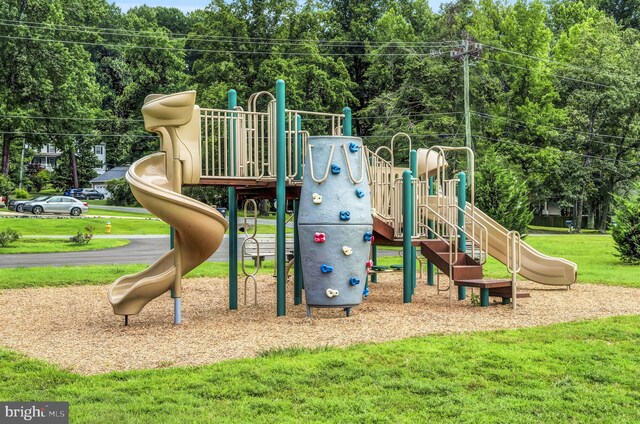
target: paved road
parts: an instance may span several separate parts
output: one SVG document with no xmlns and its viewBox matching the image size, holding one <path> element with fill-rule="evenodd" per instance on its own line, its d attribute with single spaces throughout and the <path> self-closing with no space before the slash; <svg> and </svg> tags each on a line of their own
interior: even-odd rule
<svg viewBox="0 0 640 424">
<path fill-rule="evenodd" d="M 105 265 L 114 264 L 151 264 L 169 250 L 169 237 L 162 235 L 141 236 L 95 236 L 99 238 L 112 238 L 127 239 L 131 241 L 127 246 L 96 251 L 53 253 L 19 254 L 0 254 L 0 268 L 36 267 L 49 266 Z M 211 262 L 227 262 L 229 258 L 228 238 L 225 234 L 221 247 L 207 260 Z M 379 250 L 379 256 L 397 255 L 397 251 L 389 251 Z M 239 248 L 242 241 L 242 235 L 239 239 Z M 268 255 L 266 259 L 273 259 Z M 63 239 L 67 236 L 58 236 Z M 240 248 L 237 253 L 240 254 Z"/>
</svg>

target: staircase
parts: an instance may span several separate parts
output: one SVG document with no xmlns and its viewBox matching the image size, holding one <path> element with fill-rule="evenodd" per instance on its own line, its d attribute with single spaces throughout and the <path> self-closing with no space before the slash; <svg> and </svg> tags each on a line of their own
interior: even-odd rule
<svg viewBox="0 0 640 424">
<path fill-rule="evenodd" d="M 480 302 L 483 307 L 489 306 L 489 297 L 502 297 L 502 304 L 509 304 L 512 297 L 511 286 L 513 282 L 509 279 L 487 279 L 483 278 L 482 265 L 465 252 L 459 251 L 455 255 L 455 250 L 458 246 L 451 246 L 447 242 L 440 240 L 433 239 L 431 240 L 421 240 L 420 245 L 422 255 L 435 265 L 439 269 L 449 277 L 455 286 L 464 287 L 472 287 L 480 289 Z M 515 294 L 517 298 L 529 297 L 529 293 L 519 291 Z"/>
</svg>

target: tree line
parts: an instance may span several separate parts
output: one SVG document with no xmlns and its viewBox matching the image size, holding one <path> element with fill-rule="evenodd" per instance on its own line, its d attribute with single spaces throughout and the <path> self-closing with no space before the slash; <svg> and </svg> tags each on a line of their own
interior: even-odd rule
<svg viewBox="0 0 640 424">
<path fill-rule="evenodd" d="M 500 170 L 519 183 L 528 209 L 555 201 L 578 218 L 587 214 L 589 226 L 605 230 L 614 194 L 624 195 L 639 176 L 640 118 L 640 0 L 564 0 L 534 1 L 458 0 L 433 11 L 426 0 L 259 0 L 214 0 L 204 9 L 185 14 L 174 8 L 139 6 L 125 12 L 104 0 L 10 0 L 0 3 L 0 126 L 3 181 L 18 182 L 23 146 L 28 146 L 24 159 L 27 164 L 41 146 L 52 144 L 63 153 L 56 170 L 44 178 L 59 187 L 85 185 L 94 175 L 93 144 L 106 143 L 108 166 L 125 165 L 158 148 L 157 139 L 144 131 L 139 110 L 146 94 L 197 89 L 199 105 L 224 108 L 228 89 L 235 88 L 243 105 L 253 91 L 272 90 L 277 78 L 286 80 L 289 108 L 336 112 L 348 105 L 354 110 L 354 131 L 372 148 L 388 143 L 391 135 L 402 130 L 412 136 L 414 147 L 465 144 L 462 63 L 451 56 L 465 43 L 478 48 L 470 59 L 470 102 L 473 146 L 477 154 L 479 170 Z M 42 170 L 32 166 L 26 176 L 43 180 Z M 401 161 L 409 155 L 404 146 L 395 153 Z M 582 220 L 573 218 L 579 229 Z"/>
</svg>

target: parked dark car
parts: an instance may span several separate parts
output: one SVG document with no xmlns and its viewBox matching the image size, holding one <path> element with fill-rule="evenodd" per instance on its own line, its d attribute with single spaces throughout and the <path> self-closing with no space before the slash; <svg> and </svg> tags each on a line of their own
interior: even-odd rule
<svg viewBox="0 0 640 424">
<path fill-rule="evenodd" d="M 78 216 L 82 213 L 88 211 L 88 204 L 75 198 L 66 196 L 54 196 L 42 201 L 34 201 L 26 202 L 23 206 L 25 211 L 31 212 L 36 215 L 39 215 L 43 213 L 50 213 L 69 214 L 73 216 Z"/>
<path fill-rule="evenodd" d="M 83 190 L 81 189 L 69 188 L 63 193 L 64 196 L 77 197 L 75 196 L 78 192 L 79 193 Z"/>
<path fill-rule="evenodd" d="M 10 210 L 14 210 L 17 212 L 24 212 L 24 204 L 28 202 L 38 201 L 42 201 L 47 199 L 52 196 L 40 196 L 30 199 L 12 199 L 9 201 L 8 208 Z"/>
<path fill-rule="evenodd" d="M 72 196 L 78 199 L 93 200 L 101 200 L 105 198 L 104 194 L 94 189 L 79 189 L 78 191 L 73 193 Z"/>
</svg>

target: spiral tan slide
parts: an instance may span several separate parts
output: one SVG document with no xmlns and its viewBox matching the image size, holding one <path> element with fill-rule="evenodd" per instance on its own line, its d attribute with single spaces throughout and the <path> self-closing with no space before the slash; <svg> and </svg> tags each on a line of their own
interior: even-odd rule
<svg viewBox="0 0 640 424">
<path fill-rule="evenodd" d="M 131 165 L 126 177 L 134 195 L 141 205 L 175 229 L 175 248 L 164 255 L 148 268 L 138 273 L 121 277 L 112 284 L 109 290 L 108 297 L 115 314 L 130 315 L 138 314 L 148 302 L 170 290 L 174 290 L 174 295 L 181 296 L 181 277 L 206 260 L 217 250 L 221 243 L 229 223 L 216 209 L 179 193 L 182 183 L 197 183 L 200 176 L 201 163 L 200 152 L 200 128 L 199 109 L 195 104 L 195 92 L 191 91 L 164 96 L 154 95 L 148 96 L 142 110 L 147 130 L 159 133 L 161 137 L 161 152 L 144 157 Z"/>
</svg>

